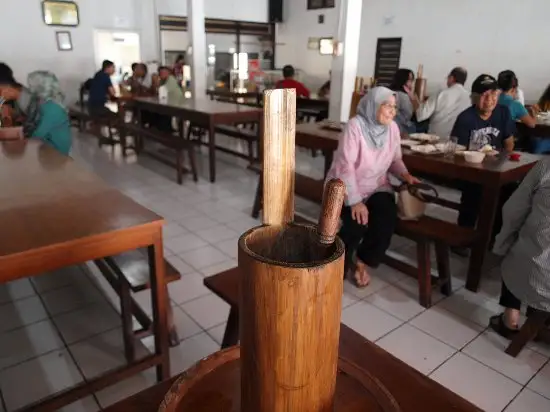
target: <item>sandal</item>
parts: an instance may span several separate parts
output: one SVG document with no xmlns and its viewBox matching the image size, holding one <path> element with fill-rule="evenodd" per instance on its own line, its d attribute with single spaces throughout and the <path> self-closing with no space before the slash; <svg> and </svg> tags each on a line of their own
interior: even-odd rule
<svg viewBox="0 0 550 412">
<path fill-rule="evenodd" d="M 519 329 L 509 328 L 505 323 L 503 318 L 503 314 L 499 314 L 491 317 L 490 319 L 489 326 L 491 329 L 501 336 L 507 339 L 511 339 L 519 333 Z"/>
</svg>

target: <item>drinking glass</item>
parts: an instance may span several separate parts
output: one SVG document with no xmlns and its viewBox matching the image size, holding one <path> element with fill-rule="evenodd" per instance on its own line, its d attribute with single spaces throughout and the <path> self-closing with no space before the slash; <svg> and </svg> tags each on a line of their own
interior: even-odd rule
<svg viewBox="0 0 550 412">
<path fill-rule="evenodd" d="M 445 146 L 444 156 L 450 158 L 454 157 L 455 154 L 457 149 L 457 143 L 458 139 L 455 137 L 450 137 Z"/>
</svg>

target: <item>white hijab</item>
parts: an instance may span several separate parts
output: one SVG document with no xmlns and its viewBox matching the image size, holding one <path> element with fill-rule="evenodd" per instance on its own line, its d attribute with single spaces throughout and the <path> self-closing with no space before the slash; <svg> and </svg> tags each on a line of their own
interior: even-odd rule
<svg viewBox="0 0 550 412">
<path fill-rule="evenodd" d="M 381 105 L 389 100 L 391 96 L 395 96 L 395 92 L 385 87 L 375 87 L 369 91 L 360 101 L 357 108 L 357 113 L 356 117 L 359 122 L 363 136 L 367 142 L 368 145 L 375 148 L 382 148 L 388 139 L 389 133 L 389 126 L 383 125 L 378 122 L 376 116 Z"/>
</svg>

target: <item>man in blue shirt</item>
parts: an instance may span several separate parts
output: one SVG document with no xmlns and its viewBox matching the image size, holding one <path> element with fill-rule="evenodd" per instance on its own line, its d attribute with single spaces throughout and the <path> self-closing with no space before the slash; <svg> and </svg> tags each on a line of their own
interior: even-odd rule
<svg viewBox="0 0 550 412">
<path fill-rule="evenodd" d="M 507 107 L 498 104 L 500 92 L 496 79 L 490 75 L 482 74 L 472 83 L 472 106 L 461 113 L 457 118 L 450 136 L 458 138 L 458 143 L 465 146 L 470 150 L 478 150 L 489 144 L 499 151 L 511 152 L 514 148 L 514 142 L 515 124 Z M 458 221 L 459 226 L 472 228 L 476 226 L 482 195 L 482 189 L 480 185 L 462 182 L 460 186 L 462 193 Z M 493 228 L 494 235 L 499 232 L 502 224 L 501 207 L 497 211 Z M 501 191 L 500 200 L 501 205 L 506 201 L 513 191 L 515 186 L 506 187 Z M 459 255 L 467 255 L 467 250 L 459 249 L 452 249 Z"/>
<path fill-rule="evenodd" d="M 458 116 L 450 135 L 458 138 L 458 143 L 465 146 L 470 150 L 478 150 L 486 145 L 490 145 L 499 151 L 503 149 L 509 152 L 513 151 L 514 143 L 515 124 L 507 107 L 498 104 L 500 92 L 496 78 L 485 74 L 478 77 L 472 85 L 472 99 L 473 105 L 464 111 Z"/>
<path fill-rule="evenodd" d="M 88 103 L 91 116 L 104 116 L 112 114 L 112 113 L 105 105 L 109 99 L 116 99 L 115 92 L 111 81 L 111 77 L 115 71 L 115 66 L 113 62 L 105 59 L 102 64 L 102 69 L 96 73 L 90 84 Z"/>
</svg>

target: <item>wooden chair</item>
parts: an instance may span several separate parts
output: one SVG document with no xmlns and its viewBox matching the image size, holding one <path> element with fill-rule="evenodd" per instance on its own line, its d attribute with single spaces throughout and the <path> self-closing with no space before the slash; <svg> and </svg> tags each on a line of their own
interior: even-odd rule
<svg viewBox="0 0 550 412">
<path fill-rule="evenodd" d="M 513 339 L 505 351 L 509 355 L 516 358 L 526 344 L 530 341 L 538 337 L 545 341 L 548 341 L 550 337 L 547 328 L 550 324 L 550 313 L 540 311 L 536 311 L 529 316 L 517 335 Z"/>
</svg>

